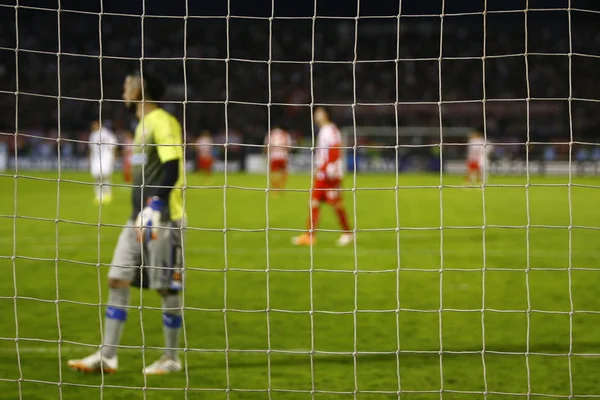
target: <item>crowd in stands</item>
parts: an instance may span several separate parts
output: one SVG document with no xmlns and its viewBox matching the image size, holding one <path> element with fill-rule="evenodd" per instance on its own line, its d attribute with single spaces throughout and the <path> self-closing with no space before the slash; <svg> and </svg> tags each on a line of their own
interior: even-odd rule
<svg viewBox="0 0 600 400">
<path fill-rule="evenodd" d="M 318 19 L 278 20 L 236 18 L 224 19 L 143 18 L 136 16 L 97 15 L 62 12 L 59 20 L 56 12 L 23 10 L 17 33 L 13 22 L 0 23 L 0 102 L 2 138 L 25 154 L 55 154 L 58 137 L 62 138 L 61 150 L 74 154 L 85 153 L 89 123 L 100 116 L 118 132 L 131 130 L 135 122 L 120 102 L 123 77 L 139 68 L 142 56 L 146 68 L 164 77 L 169 85 L 165 106 L 182 120 L 189 143 L 205 128 L 222 138 L 227 128 L 231 142 L 260 145 L 270 124 L 282 125 L 300 137 L 311 137 L 310 102 L 331 104 L 338 125 L 363 125 L 440 126 L 440 111 L 443 126 L 482 126 L 485 122 L 491 141 L 513 143 L 575 141 L 597 143 L 600 129 L 600 92 L 597 71 L 600 66 L 600 30 L 590 21 L 573 22 L 570 30 L 565 11 L 552 18 L 530 18 L 525 29 L 523 14 L 489 16 L 484 31 L 481 16 L 444 18 L 402 18 L 399 26 L 396 18 L 353 20 Z"/>
</svg>

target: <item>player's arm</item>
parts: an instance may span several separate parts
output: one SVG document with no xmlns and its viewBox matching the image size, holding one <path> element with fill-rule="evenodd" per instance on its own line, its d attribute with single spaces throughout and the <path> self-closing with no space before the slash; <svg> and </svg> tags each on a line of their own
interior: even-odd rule
<svg viewBox="0 0 600 400">
<path fill-rule="evenodd" d="M 157 152 L 162 165 L 164 178 L 157 190 L 155 195 L 163 201 L 167 200 L 172 190 L 179 178 L 179 166 L 180 162 L 183 157 L 181 129 L 178 123 L 170 123 L 166 121 L 157 126 L 154 132 L 154 136 L 157 147 Z"/>
<path fill-rule="evenodd" d="M 153 196 L 147 200 L 147 206 L 141 211 L 136 220 L 136 225 L 141 227 L 140 233 L 141 235 L 140 239 L 147 241 L 156 239 L 158 235 L 157 228 L 160 224 L 162 212 L 168 202 L 169 196 L 179 177 L 179 164 L 183 156 L 181 130 L 179 124 L 167 120 L 159 123 L 154 127 L 153 131 L 154 139 L 158 156 L 162 164 L 163 172 L 163 179 Z"/>
</svg>

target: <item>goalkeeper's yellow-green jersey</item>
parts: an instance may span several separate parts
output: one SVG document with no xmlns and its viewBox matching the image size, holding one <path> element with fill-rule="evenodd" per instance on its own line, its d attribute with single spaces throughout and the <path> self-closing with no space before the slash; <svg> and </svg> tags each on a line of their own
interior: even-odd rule
<svg viewBox="0 0 600 400">
<path fill-rule="evenodd" d="M 132 195 L 133 209 L 132 218 L 135 218 L 145 204 L 147 199 L 155 194 L 158 186 L 162 185 L 164 174 L 163 163 L 174 160 L 179 160 L 179 177 L 169 196 L 167 210 L 164 214 L 164 219 L 179 220 L 184 217 L 183 204 L 184 162 L 181 125 L 174 116 L 161 108 L 157 108 L 144 116 L 139 122 L 136 128 L 133 142 L 131 159 L 133 182 L 134 186 Z"/>
</svg>

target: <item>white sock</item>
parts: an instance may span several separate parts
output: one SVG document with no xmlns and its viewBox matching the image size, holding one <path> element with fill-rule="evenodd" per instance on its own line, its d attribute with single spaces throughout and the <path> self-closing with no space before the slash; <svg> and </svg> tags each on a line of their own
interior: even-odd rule
<svg viewBox="0 0 600 400">
<path fill-rule="evenodd" d="M 103 196 L 111 196 L 112 194 L 112 189 L 111 182 L 110 178 L 108 178 L 103 180 L 102 192 Z"/>
<path fill-rule="evenodd" d="M 101 197 L 102 191 L 102 187 L 100 186 L 102 182 L 101 180 L 97 179 L 95 183 L 94 189 L 95 193 L 96 199 L 100 199 Z"/>
<path fill-rule="evenodd" d="M 182 320 L 180 306 L 181 308 L 181 298 L 179 294 L 170 294 L 163 296 L 163 329 L 165 344 L 165 355 L 172 359 L 177 359 L 177 350 L 179 346 L 179 341 L 181 332 Z"/>
<path fill-rule="evenodd" d="M 102 354 L 106 357 L 113 358 L 117 352 L 117 347 L 120 343 L 121 338 L 127 316 L 127 312 L 126 308 L 129 302 L 130 287 L 124 288 L 110 288 L 109 293 L 108 306 L 106 309 L 106 313 L 104 323 L 104 337 L 102 350 Z"/>
</svg>

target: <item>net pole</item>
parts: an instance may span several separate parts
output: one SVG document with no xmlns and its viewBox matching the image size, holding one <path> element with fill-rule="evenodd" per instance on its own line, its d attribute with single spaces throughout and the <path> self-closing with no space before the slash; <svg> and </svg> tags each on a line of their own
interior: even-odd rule
<svg viewBox="0 0 600 400">
<path fill-rule="evenodd" d="M 19 177 L 18 148 L 19 116 L 19 44 L 19 0 L 16 0 L 15 13 L 15 122 L 14 145 L 14 184 L 13 188 L 14 192 L 13 210 L 14 208 L 13 223 L 13 237 L 12 262 L 13 287 L 14 293 L 13 300 L 13 304 L 15 328 L 15 348 L 16 352 L 19 377 L 17 381 L 19 394 L 19 400 L 23 399 L 22 383 L 24 379 L 23 374 L 19 342 L 18 307 L 17 266 L 16 267 L 17 253 L 17 226 L 18 204 L 18 175 Z"/>
<path fill-rule="evenodd" d="M 269 210 L 269 201 L 271 185 L 270 178 L 270 157 L 271 127 L 272 105 L 272 58 L 273 36 L 273 22 L 275 10 L 275 0 L 271 0 L 271 13 L 269 19 L 269 38 L 267 72 L 268 101 L 267 108 L 267 133 L 268 137 L 266 150 L 267 156 L 267 163 L 266 184 L 267 188 L 265 192 L 266 221 L 265 236 L 266 270 L 266 313 L 267 347 L 267 395 L 269 400 L 272 398 L 272 359 L 271 354 L 272 350 L 271 335 L 271 313 L 270 282 L 271 277 L 270 270 L 270 253 L 269 230 L 270 223 Z"/>
<path fill-rule="evenodd" d="M 440 381 L 440 400 L 443 400 L 444 384 L 443 357 L 443 320 L 442 316 L 443 308 L 443 282 L 444 260 L 444 234 L 443 191 L 443 174 L 440 168 L 439 200 L 440 204 L 440 247 L 439 292 L 439 307 L 438 314 L 439 336 L 439 359 Z M 442 110 L 443 98 L 442 73 L 443 47 L 444 20 L 445 4 L 445 0 L 442 0 L 441 6 L 440 23 L 440 38 L 438 64 L 438 109 L 439 119 L 440 143 L 443 143 L 443 114 Z"/>
<path fill-rule="evenodd" d="M 57 144 L 57 166 L 58 170 L 56 198 L 55 234 L 55 253 L 54 268 L 55 290 L 55 309 L 57 322 L 58 342 L 58 376 L 59 380 L 58 384 L 59 394 L 59 398 L 62 400 L 63 396 L 62 387 L 62 334 L 60 320 L 60 306 L 59 273 L 58 274 L 59 262 L 59 232 L 60 210 L 60 200 L 61 168 L 61 138 L 62 134 L 61 117 L 61 52 L 62 48 L 61 43 L 61 0 L 58 0 L 57 9 L 57 36 L 58 40 L 57 65 L 57 127 L 58 131 Z"/>
<path fill-rule="evenodd" d="M 484 153 L 486 154 L 483 165 L 482 182 L 481 194 L 482 198 L 483 223 L 482 230 L 482 260 L 483 264 L 482 273 L 482 299 L 481 312 L 482 346 L 481 356 L 483 381 L 484 387 L 484 399 L 487 399 L 488 395 L 487 367 L 486 362 L 486 335 L 485 322 L 486 300 L 486 292 L 487 254 L 486 250 L 487 226 L 486 203 L 486 186 L 487 172 L 489 167 L 487 153 L 487 111 L 486 107 L 487 103 L 486 80 L 487 34 L 487 0 L 484 0 L 483 13 L 483 32 L 482 67 L 482 99 L 483 117 Z"/>
<path fill-rule="evenodd" d="M 185 10 L 183 32 L 183 55 L 182 62 L 184 86 L 184 99 L 182 107 L 183 141 L 183 175 L 182 202 L 183 214 L 182 219 L 178 227 L 181 246 L 179 256 L 181 257 L 180 261 L 181 265 L 173 265 L 177 268 L 181 268 L 181 283 L 182 287 L 181 294 L 181 310 L 183 344 L 184 346 L 183 351 L 185 380 L 184 397 L 187 400 L 189 396 L 190 382 L 188 363 L 189 344 L 188 340 L 187 331 L 185 309 L 185 278 L 186 262 L 185 251 L 186 247 L 185 242 L 185 231 L 187 227 L 187 215 L 186 211 L 187 207 L 187 158 L 187 116 L 188 94 L 187 67 L 187 36 L 189 17 L 189 0 L 185 0 Z"/>
<path fill-rule="evenodd" d="M 526 158 L 525 162 L 526 182 L 525 186 L 526 206 L 527 223 L 526 228 L 526 265 L 525 276 L 527 305 L 526 316 L 526 350 L 525 355 L 527 379 L 527 397 L 531 397 L 531 372 L 530 359 L 531 307 L 530 278 L 529 276 L 531 263 L 530 234 L 531 224 L 529 191 L 530 183 L 529 154 L 530 122 L 530 108 L 531 90 L 529 76 L 528 41 L 528 22 L 529 0 L 526 0 L 524 15 L 524 39 L 525 37 L 524 50 L 525 71 L 526 79 L 526 90 L 527 94 L 526 101 Z"/>
<path fill-rule="evenodd" d="M 228 281 L 227 277 L 228 267 L 227 232 L 227 197 L 228 175 L 227 161 L 228 159 L 228 137 L 229 123 L 228 119 L 229 89 L 230 57 L 231 57 L 230 48 L 230 29 L 231 7 L 231 1 L 227 0 L 226 31 L 226 37 L 225 82 L 224 122 L 225 126 L 224 161 L 223 208 L 223 224 L 224 264 L 224 272 L 223 276 L 224 282 L 224 307 L 223 311 L 224 325 L 225 347 L 224 356 L 225 354 L 226 394 L 227 400 L 229 400 L 231 391 L 230 374 L 229 345 L 228 322 L 227 313 Z"/>
<path fill-rule="evenodd" d="M 400 95 L 399 90 L 400 81 L 399 76 L 400 45 L 402 0 L 398 0 L 398 13 L 396 21 L 396 48 L 395 71 L 395 98 L 394 111 L 396 144 L 395 145 L 395 191 L 394 189 L 395 205 L 396 233 L 396 260 L 397 264 L 396 273 L 396 309 L 395 313 L 396 333 L 396 374 L 398 386 L 397 387 L 397 395 L 399 400 L 402 392 L 400 365 L 401 340 L 400 336 L 400 317 L 399 315 L 401 306 L 400 293 L 400 271 L 401 267 L 400 244 L 400 221 L 399 198 L 399 119 L 398 111 Z M 357 168 L 355 160 L 354 168 Z"/>
<path fill-rule="evenodd" d="M 569 343 L 568 362 L 569 384 L 569 398 L 574 398 L 573 381 L 573 368 L 572 364 L 573 348 L 573 317 L 574 313 L 573 290 L 572 274 L 573 258 L 572 241 L 573 243 L 573 214 L 572 191 L 573 182 L 572 177 L 572 154 L 574 139 L 572 105 L 573 94 L 572 77 L 572 61 L 573 49 L 572 26 L 571 0 L 568 0 L 567 8 L 568 24 L 568 39 L 569 43 L 568 64 L 569 94 L 568 103 L 569 125 L 569 164 L 568 187 L 569 223 L 568 232 L 568 282 L 569 304 Z"/>
<path fill-rule="evenodd" d="M 357 181 L 357 173 L 355 167 L 353 173 L 353 185 L 352 189 L 353 203 L 353 210 L 354 228 L 353 232 L 354 280 L 354 298 L 353 321 L 353 362 L 354 384 L 354 399 L 357 399 L 359 389 L 358 382 L 358 362 L 357 358 L 358 326 L 357 316 L 358 312 L 358 279 L 359 275 L 358 264 L 358 258 L 357 237 L 356 233 L 357 229 L 357 205 L 356 201 Z M 357 86 L 356 69 L 358 57 L 358 34 L 360 15 L 360 0 L 357 0 L 355 23 L 354 30 L 355 31 L 352 68 L 353 92 L 352 114 L 353 128 L 353 164 L 356 166 L 357 152 L 356 114 L 357 96 Z"/>
<path fill-rule="evenodd" d="M 102 300 L 103 293 L 102 292 L 101 256 L 101 232 L 102 208 L 100 205 L 98 213 L 97 240 L 97 262 L 96 266 L 97 276 L 98 298 L 98 313 L 100 336 L 100 351 L 102 351 L 104 340 L 104 324 L 102 312 L 103 301 Z M 102 127 L 102 108 L 104 96 L 103 69 L 103 51 L 102 28 L 102 22 L 104 2 L 100 0 L 100 12 L 98 16 L 99 50 L 99 68 L 100 88 L 99 117 L 100 127 Z M 104 399 L 104 390 L 105 380 L 104 371 L 101 371 L 100 398 Z M 100 157 L 100 162 L 102 162 L 102 157 Z"/>
<path fill-rule="evenodd" d="M 311 175 L 309 193 L 309 208 L 310 234 L 314 234 L 315 227 L 313 226 L 312 209 L 311 199 L 314 188 L 315 144 L 314 109 L 315 104 L 314 85 L 315 42 L 316 34 L 317 8 L 318 0 L 314 0 L 311 30 L 311 58 L 309 71 L 310 81 L 310 101 L 311 135 L 311 142 L 310 173 Z M 310 309 L 309 313 L 310 317 L 310 364 L 311 386 L 311 399 L 314 400 L 316 391 L 315 380 L 314 356 L 315 354 L 315 339 L 314 314 L 315 310 L 314 305 L 314 251 L 312 242 L 309 247 L 309 295 Z"/>
</svg>

